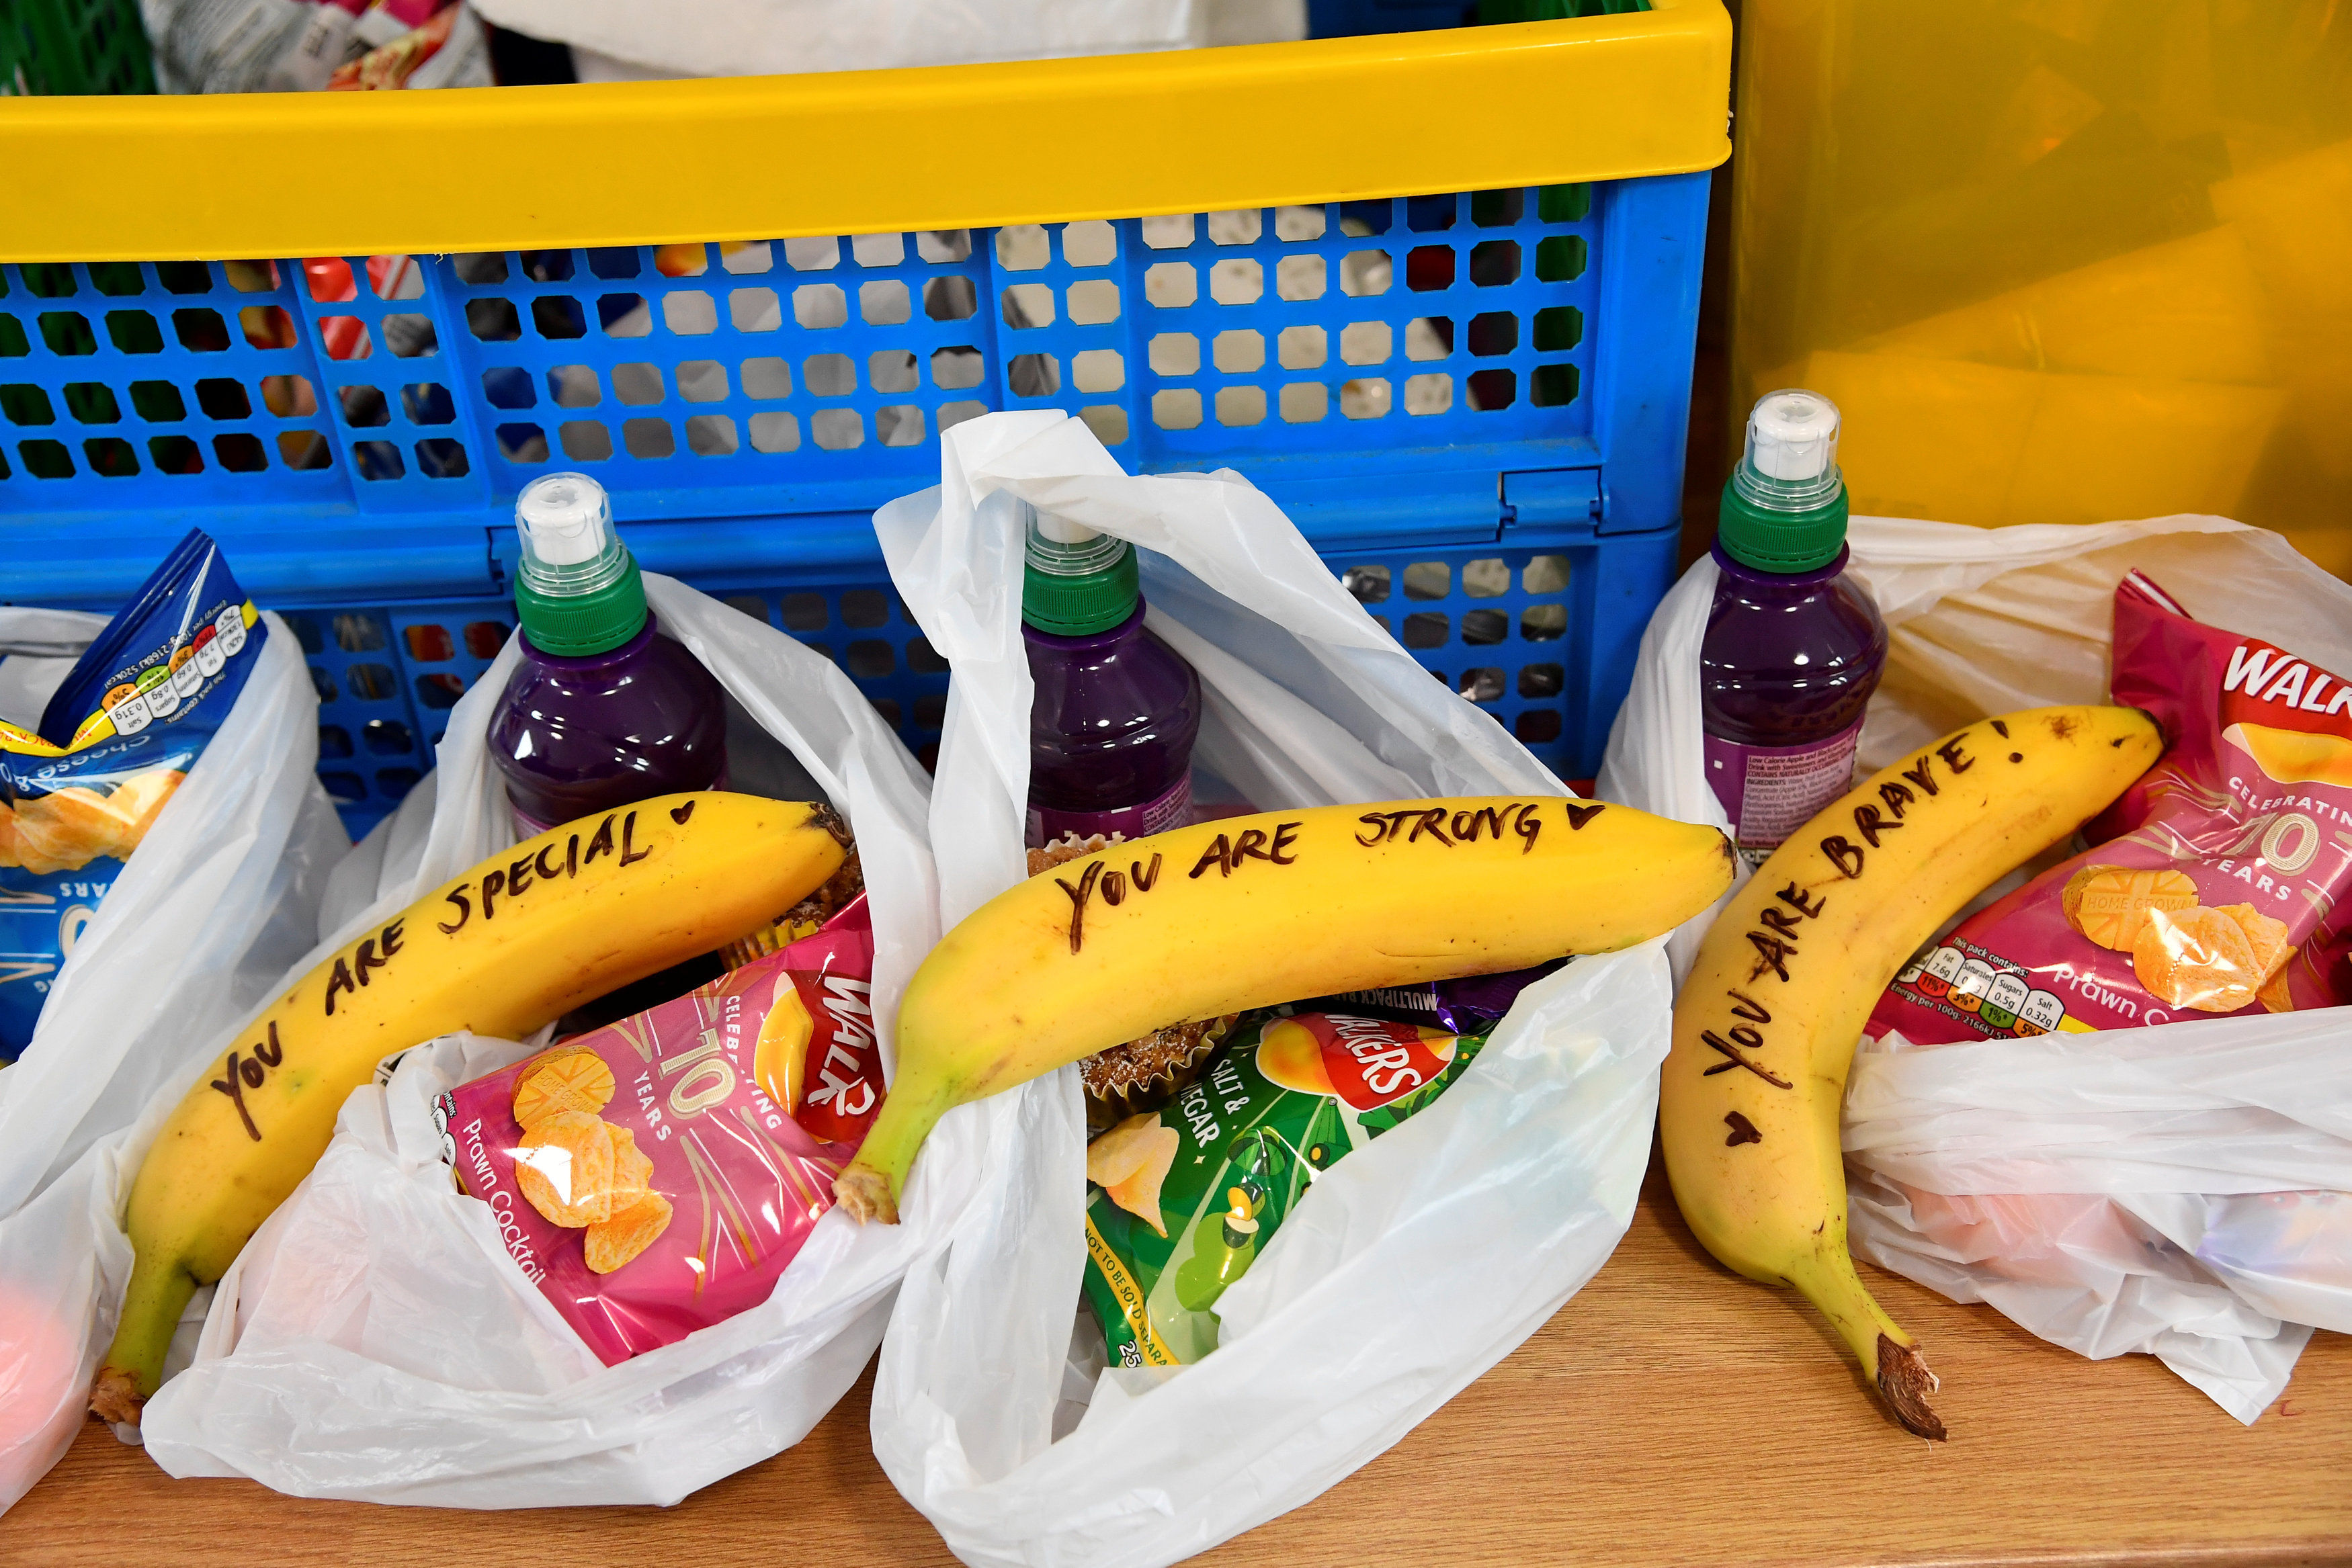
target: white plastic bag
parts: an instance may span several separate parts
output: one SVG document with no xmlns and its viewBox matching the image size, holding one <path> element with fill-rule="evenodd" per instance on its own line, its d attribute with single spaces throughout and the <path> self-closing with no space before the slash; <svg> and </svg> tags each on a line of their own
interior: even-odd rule
<svg viewBox="0 0 2352 1568">
<path fill-rule="evenodd" d="M 1906 1050 L 1864 1050 L 1856 1057 L 1844 1111 L 1852 1241 L 1856 1253 L 1961 1301 L 1986 1301 L 2042 1337 L 2092 1357 L 2150 1353 L 2248 1423 L 2283 1389 L 2313 1324 L 2352 1333 L 2352 1009 Z M 2035 706 L 2106 701 L 2113 593 L 2125 572 L 2141 569 L 2207 623 L 2249 631 L 2335 669 L 2352 668 L 2352 591 L 2271 533 L 2215 517 L 2179 517 L 2085 528 L 2035 526 L 1987 529 L 1898 519 L 1853 519 L 1852 568 L 1873 591 L 1891 632 L 1890 663 L 1862 736 L 1858 768 L 1874 771 L 1937 735 L 1981 716 Z M 1703 559 L 1669 592 L 1644 635 L 1632 692 L 1613 728 L 1598 793 L 1664 814 L 1725 823 L 1702 765 L 1697 653 L 1717 573 Z M 1690 922 L 1671 943 L 1679 975 L 1712 916 Z"/>
<path fill-rule="evenodd" d="M 172 1474 L 243 1474 L 292 1494 L 478 1508 L 669 1501 L 796 1442 L 853 1382 L 880 1337 L 896 1279 L 935 1234 L 920 1224 L 890 1231 L 826 1216 L 762 1306 L 607 1369 L 584 1349 L 506 1253 L 486 1205 L 454 1192 L 429 1111 L 433 1094 L 514 1061 L 526 1046 L 457 1036 L 415 1050 L 346 1103 L 334 1140 L 310 1178 L 265 1226 L 216 1291 L 192 1366 L 166 1383 L 143 1413 L 148 1451 Z M 646 575 L 647 600 L 661 626 L 701 659 L 764 734 L 786 747 L 851 824 L 861 852 L 876 938 L 874 999 L 881 1020 L 938 933 L 924 774 L 844 673 L 797 641 L 667 578 Z M 357 851 L 335 881 L 344 941 L 515 838 L 486 740 L 490 714 L 519 654 L 511 645 L 451 712 L 434 781 Z M 730 738 L 733 772 L 758 765 Z"/>
<path fill-rule="evenodd" d="M 944 1251 L 926 1255 L 907 1275 L 883 1349 L 872 1415 L 876 1454 L 895 1483 L 970 1563 L 1160 1564 L 1184 1558 L 1308 1500 L 1384 1449 L 1531 1333 L 1601 1266 L 1627 1226 L 1646 1158 L 1669 1009 L 1664 951 L 1656 942 L 1619 956 L 1578 961 L 1526 992 L 1471 1069 L 1440 1101 L 1327 1174 L 1220 1304 L 1221 1349 L 1190 1367 L 1102 1371 L 1071 1356 L 1084 1260 L 1085 1121 L 1076 1067 L 950 1113 L 917 1159 L 902 1208 L 916 1224 L 964 1190 L 978 1191 Z M 931 813 L 946 919 L 951 922 L 1021 878 L 1031 685 L 1018 624 L 1023 535 L 1012 497 L 1138 543 L 1150 625 L 1199 670 L 1205 697 L 1195 789 L 1270 808 L 1458 793 L 1565 793 L 1499 726 L 1429 677 L 1343 590 L 1278 507 L 1235 474 L 1129 477 L 1078 421 L 1055 413 L 988 415 L 943 434 L 943 486 L 890 504 L 876 518 L 899 591 L 954 673 Z"/>
<path fill-rule="evenodd" d="M 317 779 L 317 699 L 295 635 L 272 615 L 257 661 L 233 708 L 103 899 L 58 971 L 29 1047 L 0 1077 L 0 1512 L 54 1465 L 86 1419 L 89 1391 L 131 1260 L 118 1225 L 125 1145 L 142 1141 L 131 1125 L 158 1102 L 173 1103 L 221 1036 L 273 991 L 285 968 L 310 946 L 325 877 L 349 841 Z M 28 723 L 106 619 L 61 612 L 0 610 L 0 715 Z"/>
<path fill-rule="evenodd" d="M 1297 38 L 1306 30 L 1304 0 L 706 0 L 687 8 L 651 8 L 633 0 L 477 0 L 476 9 L 500 26 L 570 44 L 579 55 L 583 81 L 644 76 L 731 76 L 887 68 L 1146 51 Z"/>
</svg>

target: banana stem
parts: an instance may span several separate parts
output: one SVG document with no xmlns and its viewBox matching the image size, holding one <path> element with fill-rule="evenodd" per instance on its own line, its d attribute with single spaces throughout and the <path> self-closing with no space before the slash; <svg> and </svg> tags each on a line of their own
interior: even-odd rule
<svg viewBox="0 0 2352 1568">
<path fill-rule="evenodd" d="M 890 1088 L 880 1112 L 851 1164 L 835 1179 L 835 1200 L 861 1223 L 870 1221 L 894 1225 L 899 1220 L 898 1204 L 914 1158 L 940 1117 L 961 1102 L 953 1084 L 906 1070 L 903 1055 L 900 1080 Z"/>
<path fill-rule="evenodd" d="M 1939 1386 L 1939 1381 L 1927 1366 L 1915 1343 L 1902 1343 L 1882 1333 L 1877 1342 L 1876 1385 L 1898 1420 L 1912 1434 L 1934 1441 L 1946 1440 L 1946 1427 L 1926 1402 L 1926 1395 Z"/>
<path fill-rule="evenodd" d="M 1823 1247 L 1791 1269 L 1789 1281 L 1823 1312 L 1853 1350 L 1898 1421 L 1910 1433 L 1932 1440 L 1946 1440 L 1946 1429 L 1925 1398 L 1939 1385 L 1911 1337 L 1882 1309 L 1861 1281 L 1844 1246 Z"/>
<path fill-rule="evenodd" d="M 92 1391 L 92 1408 L 102 1418 L 117 1424 L 137 1424 L 144 1403 L 160 1386 L 163 1362 L 181 1315 L 196 1290 L 197 1282 L 177 1258 L 160 1259 L 152 1253 L 138 1253 L 125 1294 L 118 1328 Z"/>
</svg>

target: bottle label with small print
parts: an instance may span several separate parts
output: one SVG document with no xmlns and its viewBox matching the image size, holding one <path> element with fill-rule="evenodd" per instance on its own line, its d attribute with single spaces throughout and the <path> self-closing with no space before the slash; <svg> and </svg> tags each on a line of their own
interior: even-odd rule
<svg viewBox="0 0 2352 1568">
<path fill-rule="evenodd" d="M 1738 852 L 1751 868 L 1760 865 L 1783 841 L 1849 789 L 1862 724 L 1860 720 L 1827 739 L 1795 747 L 1754 747 L 1708 735 L 1703 737 L 1707 779 L 1729 819 Z"/>
<path fill-rule="evenodd" d="M 1031 804 L 1026 815 L 1026 841 L 1029 848 L 1040 847 L 1072 833 L 1083 840 L 1095 834 L 1116 835 L 1130 840 L 1186 824 L 1190 818 L 1191 781 L 1189 773 L 1168 790 L 1154 799 L 1134 806 L 1104 810 L 1075 811 Z"/>
</svg>

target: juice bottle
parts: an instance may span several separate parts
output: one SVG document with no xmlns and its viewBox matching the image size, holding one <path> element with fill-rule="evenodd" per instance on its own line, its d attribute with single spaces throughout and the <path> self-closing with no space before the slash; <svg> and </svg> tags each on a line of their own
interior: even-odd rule
<svg viewBox="0 0 2352 1568">
<path fill-rule="evenodd" d="M 1809 392 L 1787 389 L 1760 398 L 1748 422 L 1744 456 L 1725 488 L 1714 559 L 1721 573 L 1701 648 L 1703 751 L 1709 781 L 1728 815 L 1740 853 L 1753 865 L 1850 787 L 1855 749 L 1868 701 L 1881 678 L 1888 647 L 1887 631 L 1867 590 L 1846 573 L 1847 497 L 1835 458 L 1841 416 L 1829 400 Z"/>
<path fill-rule="evenodd" d="M 515 507 L 522 556 L 516 591 L 521 657 L 491 717 L 488 744 L 506 785 L 519 833 L 532 835 L 552 825 L 663 794 L 724 787 L 726 776 L 726 705 L 719 683 L 682 645 L 660 633 L 647 609 L 639 569 L 614 528 L 608 496 L 594 479 L 577 474 L 555 474 L 534 480 L 521 494 Z"/>
<path fill-rule="evenodd" d="M 1055 517 L 1033 514 L 1028 523 L 1022 625 L 1034 687 L 1026 836 L 1032 848 L 1076 831 L 1080 837 L 1118 832 L 1131 839 L 1186 822 L 1191 804 L 1190 758 L 1200 724 L 1201 684 L 1192 667 L 1146 630 L 1133 546 Z"/>
</svg>

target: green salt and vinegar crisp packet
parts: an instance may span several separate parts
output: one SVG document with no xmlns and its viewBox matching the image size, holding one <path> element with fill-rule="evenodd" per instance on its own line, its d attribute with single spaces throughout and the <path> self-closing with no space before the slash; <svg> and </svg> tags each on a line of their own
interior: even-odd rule
<svg viewBox="0 0 2352 1568">
<path fill-rule="evenodd" d="M 1430 1104 L 1465 1070 L 1487 1038 L 1345 1013 L 1266 1013 L 1245 1018 L 1204 1077 L 1161 1111 L 1131 1118 L 1097 1139 L 1088 1149 L 1088 1176 L 1097 1185 L 1088 1207 L 1084 1294 L 1104 1330 L 1111 1359 L 1127 1366 L 1189 1364 L 1218 1347 L 1217 1300 L 1243 1273 L 1322 1170 Z"/>
</svg>

